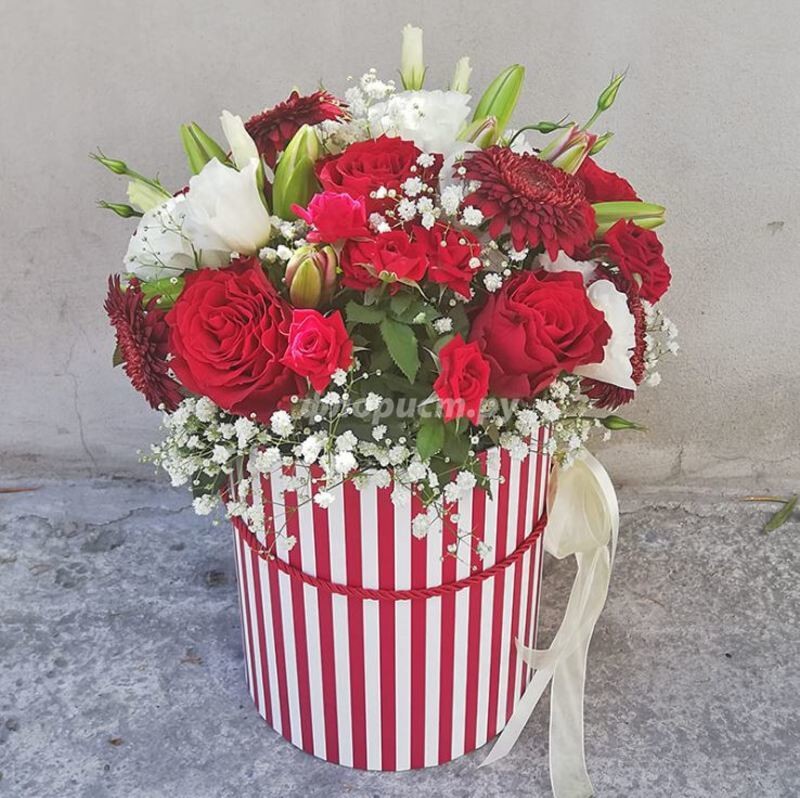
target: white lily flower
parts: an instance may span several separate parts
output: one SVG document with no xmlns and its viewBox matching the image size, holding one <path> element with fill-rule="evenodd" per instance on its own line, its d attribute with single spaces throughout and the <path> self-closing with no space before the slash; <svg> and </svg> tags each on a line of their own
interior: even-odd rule
<svg viewBox="0 0 800 798">
<path fill-rule="evenodd" d="M 447 157 L 455 150 L 463 151 L 464 142 L 456 140 L 470 113 L 470 95 L 457 91 L 434 90 L 430 91 L 406 91 L 395 94 L 387 100 L 371 106 L 369 112 L 370 129 L 375 136 L 383 133 L 412 141 L 419 149 L 429 153 L 439 153 Z"/>
<path fill-rule="evenodd" d="M 192 177 L 189 184 L 189 192 L 186 196 L 186 231 L 195 247 L 200 250 L 225 250 L 245 255 L 254 255 L 268 242 L 271 232 L 270 217 L 261 199 L 256 177 L 258 162 L 253 159 L 239 171 L 225 166 L 215 158 L 209 161 L 199 174 Z"/>
<path fill-rule="evenodd" d="M 247 132 L 241 116 L 231 114 L 228 110 L 223 110 L 220 119 L 222 129 L 231 150 L 233 161 L 240 170 L 249 164 L 252 159 L 259 160 L 259 154 L 255 143 L 252 138 Z"/>
</svg>

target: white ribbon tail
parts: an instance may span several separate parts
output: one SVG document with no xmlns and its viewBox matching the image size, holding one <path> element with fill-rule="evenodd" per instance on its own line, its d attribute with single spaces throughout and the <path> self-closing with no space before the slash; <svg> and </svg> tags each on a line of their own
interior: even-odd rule
<svg viewBox="0 0 800 798">
<path fill-rule="evenodd" d="M 585 450 L 573 465 L 557 473 L 556 488 L 550 496 L 548 523 L 544 538 L 546 549 L 557 557 L 576 556 L 577 572 L 562 623 L 549 649 L 540 650 L 529 648 L 516 641 L 519 656 L 536 671 L 494 747 L 481 766 L 492 764 L 507 754 L 516 742 L 548 685 L 552 680 L 549 748 L 552 790 L 555 798 L 587 798 L 594 794 L 585 763 L 583 717 L 584 693 L 588 651 L 593 632 L 606 600 L 619 532 L 619 510 L 613 485 L 603 466 Z"/>
</svg>

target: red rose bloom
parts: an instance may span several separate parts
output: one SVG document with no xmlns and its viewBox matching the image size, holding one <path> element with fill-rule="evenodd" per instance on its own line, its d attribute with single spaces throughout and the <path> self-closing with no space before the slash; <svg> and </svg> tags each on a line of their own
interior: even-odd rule
<svg viewBox="0 0 800 798">
<path fill-rule="evenodd" d="M 639 296 L 652 303 L 657 302 L 669 288 L 671 277 L 671 272 L 663 257 L 663 247 L 654 231 L 644 229 L 627 220 L 620 220 L 605 233 L 604 240 L 610 251 L 610 260 L 618 266 L 620 273 L 630 285 L 637 285 Z"/>
<path fill-rule="evenodd" d="M 398 230 L 379 234 L 375 238 L 365 241 L 349 241 L 342 250 L 341 264 L 343 273 L 342 285 L 359 290 L 365 290 L 381 283 L 380 274 L 389 275 L 390 292 L 395 293 L 402 284 L 416 283 L 424 277 L 428 266 L 428 256 L 423 244 L 414 240 L 404 231 Z"/>
<path fill-rule="evenodd" d="M 468 154 L 464 161 L 467 179 L 480 181 L 479 188 L 465 198 L 464 205 L 477 207 L 489 223 L 489 235 L 495 239 L 507 228 L 510 232 L 513 245 L 516 250 L 543 245 L 552 261 L 556 259 L 559 249 L 571 256 L 578 247 L 588 244 L 596 228 L 594 212 L 586 197 L 580 180 L 531 154 L 518 154 L 505 147 L 494 146 L 485 150 Z"/>
<path fill-rule="evenodd" d="M 569 371 L 579 365 L 601 362 L 604 356 L 604 347 L 612 334 L 602 312 L 593 307 L 587 296 L 581 275 L 576 272 L 545 273 L 525 271 L 509 279 L 497 293 L 490 296 L 486 304 L 474 317 L 469 340 L 478 342 L 491 367 L 490 389 L 494 395 L 510 398 L 531 398 L 548 386 L 563 371 Z"/>
<path fill-rule="evenodd" d="M 628 181 L 613 172 L 607 171 L 598 166 L 594 160 L 587 156 L 576 173 L 576 176 L 582 180 L 587 200 L 591 203 L 618 201 L 635 201 L 639 199 L 635 191 Z"/>
<path fill-rule="evenodd" d="M 355 199 L 346 193 L 325 192 L 314 195 L 306 210 L 295 204 L 292 209 L 296 215 L 314 228 L 306 235 L 309 241 L 316 242 L 333 243 L 341 239 L 369 237 L 371 233 L 367 226 L 366 208 L 363 198 Z"/>
<path fill-rule="evenodd" d="M 456 418 L 465 417 L 474 423 L 478 421 L 481 403 L 487 395 L 490 375 L 490 365 L 481 352 L 478 343 L 465 343 L 461 335 L 457 335 L 439 352 L 440 364 L 440 373 L 433 386 L 442 406 L 444 422 L 448 422 Z"/>
<path fill-rule="evenodd" d="M 340 193 L 348 193 L 352 197 L 364 197 L 368 213 L 384 211 L 396 205 L 396 198 L 386 197 L 379 199 L 369 195 L 380 188 L 399 191 L 402 183 L 409 177 L 418 176 L 424 180 L 433 178 L 438 172 L 437 165 L 426 170 L 418 167 L 416 162 L 421 152 L 412 142 L 383 135 L 377 139 L 353 143 L 342 154 L 320 161 L 317 166 L 318 177 L 325 190 Z M 440 168 L 442 158 L 438 158 L 437 163 Z"/>
<path fill-rule="evenodd" d="M 245 123 L 245 128 L 253 139 L 259 152 L 270 167 L 274 168 L 278 156 L 298 130 L 305 124 L 314 125 L 324 121 L 339 119 L 347 115 L 342 102 L 328 92 L 319 91 L 307 96 L 300 96 L 297 91 L 293 91 L 287 100 L 253 117 Z"/>
<path fill-rule="evenodd" d="M 249 257 L 220 270 L 202 269 L 188 274 L 183 292 L 167 316 L 170 332 L 171 366 L 181 382 L 192 392 L 206 396 L 231 413 L 248 416 L 253 412 L 260 421 L 268 421 L 273 411 L 291 395 L 305 393 L 305 381 L 281 363 L 287 348 L 291 309 L 280 297 L 265 275 L 258 259 Z"/>
<path fill-rule="evenodd" d="M 289 345 L 281 361 L 300 376 L 308 378 L 315 391 L 322 392 L 329 384 L 333 373 L 339 369 L 348 369 L 352 362 L 352 343 L 347 334 L 341 314 L 337 311 L 326 317 L 314 309 L 297 309 L 293 311 L 289 335 Z"/>
<path fill-rule="evenodd" d="M 105 309 L 112 324 L 115 328 L 117 345 L 124 370 L 136 390 L 143 394 L 153 409 L 162 405 L 169 411 L 175 411 L 182 398 L 179 385 L 168 376 L 169 364 L 166 359 L 168 352 L 168 327 L 164 320 L 165 314 L 155 306 L 155 298 L 150 300 L 145 310 L 142 303 L 142 293 L 138 283 L 133 280 L 126 290 L 121 289 L 119 276 L 109 277 Z"/>
<path fill-rule="evenodd" d="M 437 223 L 429 230 L 419 227 L 414 228 L 414 237 L 425 245 L 430 264 L 427 278 L 437 283 L 443 284 L 466 298 L 471 298 L 471 279 L 480 266 L 480 261 L 474 261 L 480 254 L 480 244 L 473 234 L 465 230 L 460 231 L 441 223 Z"/>
</svg>

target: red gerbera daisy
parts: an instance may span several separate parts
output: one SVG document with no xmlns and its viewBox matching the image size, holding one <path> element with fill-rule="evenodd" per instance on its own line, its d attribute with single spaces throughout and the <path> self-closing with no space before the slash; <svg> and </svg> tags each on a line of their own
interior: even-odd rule
<svg viewBox="0 0 800 798">
<path fill-rule="evenodd" d="M 593 209 L 587 200 L 580 180 L 531 154 L 519 154 L 499 145 L 470 155 L 465 161 L 467 179 L 480 181 L 480 187 L 465 199 L 465 204 L 478 208 L 489 221 L 489 234 L 495 239 L 506 227 L 510 232 L 513 245 L 517 250 L 543 245 L 551 259 L 555 260 L 560 249 L 571 256 L 576 248 L 586 244 L 592 237 L 596 228 Z"/>
<path fill-rule="evenodd" d="M 136 390 L 142 393 L 153 408 L 158 408 L 162 405 L 171 412 L 176 409 L 182 398 L 178 383 L 168 376 L 167 350 L 168 330 L 164 313 L 153 306 L 156 299 L 151 300 L 147 307 L 143 308 L 141 289 L 137 283 L 132 283 L 124 292 L 121 288 L 119 276 L 111 276 L 109 280 L 108 292 L 104 307 L 112 324 L 116 330 L 116 340 L 124 370 Z"/>
<path fill-rule="evenodd" d="M 635 345 L 631 355 L 632 379 L 637 386 L 641 384 L 645 376 L 646 322 L 644 309 L 638 291 L 628 286 L 619 276 L 608 273 L 604 273 L 601 278 L 611 280 L 619 290 L 627 293 L 628 307 L 634 319 Z M 597 380 L 586 378 L 581 381 L 581 389 L 586 396 L 593 400 L 594 404 L 599 408 L 614 409 L 633 400 L 635 396 L 635 391 Z"/>
<path fill-rule="evenodd" d="M 305 124 L 314 125 L 324 121 L 340 119 L 346 115 L 345 105 L 333 95 L 325 91 L 318 91 L 306 96 L 301 96 L 296 90 L 285 101 L 254 116 L 246 122 L 245 128 L 255 142 L 259 152 L 272 169 L 276 165 L 278 155 L 299 129 Z"/>
</svg>

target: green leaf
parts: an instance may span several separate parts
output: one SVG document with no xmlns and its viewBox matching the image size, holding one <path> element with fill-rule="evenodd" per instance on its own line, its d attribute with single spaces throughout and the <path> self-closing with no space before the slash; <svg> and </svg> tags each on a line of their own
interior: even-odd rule
<svg viewBox="0 0 800 798">
<path fill-rule="evenodd" d="M 442 450 L 445 438 L 445 426 L 441 419 L 437 418 L 429 418 L 421 420 L 420 427 L 417 437 L 417 450 L 421 459 L 427 460 Z"/>
<path fill-rule="evenodd" d="M 788 521 L 798 502 L 798 495 L 794 494 L 783 505 L 769 520 L 764 527 L 764 532 L 769 533 L 776 530 Z"/>
<path fill-rule="evenodd" d="M 403 292 L 397 294 L 391 298 L 390 303 L 391 312 L 396 315 L 402 315 L 407 310 L 414 300 L 415 298 L 410 292 Z"/>
<path fill-rule="evenodd" d="M 385 318 L 385 311 L 374 306 L 369 306 L 362 305 L 350 299 L 345 309 L 347 321 L 352 323 L 373 324 L 380 324 Z"/>
<path fill-rule="evenodd" d="M 470 445 L 470 437 L 468 429 L 458 433 L 456 426 L 457 421 L 446 424 L 445 433 L 445 441 L 442 450 L 445 456 L 449 457 L 452 464 L 459 466 L 463 465 L 467 461 Z"/>
<path fill-rule="evenodd" d="M 203 149 L 209 160 L 216 158 L 223 164 L 230 165 L 230 161 L 226 153 L 218 143 L 201 128 L 198 124 L 193 122 L 190 126 L 193 136 Z"/>
<path fill-rule="evenodd" d="M 193 174 L 198 174 L 210 159 L 207 155 L 202 147 L 195 137 L 191 128 L 189 125 L 181 125 L 180 130 L 180 134 L 183 147 L 186 154 L 189 167 Z"/>
<path fill-rule="evenodd" d="M 413 384 L 420 364 L 416 335 L 410 327 L 387 317 L 381 322 L 380 327 L 381 334 L 392 360 L 408 379 Z"/>
</svg>

